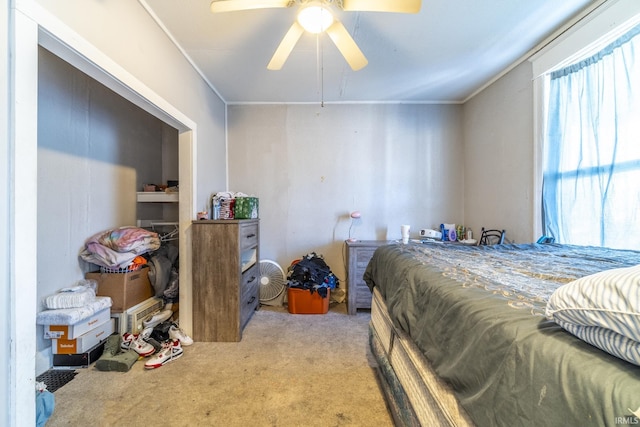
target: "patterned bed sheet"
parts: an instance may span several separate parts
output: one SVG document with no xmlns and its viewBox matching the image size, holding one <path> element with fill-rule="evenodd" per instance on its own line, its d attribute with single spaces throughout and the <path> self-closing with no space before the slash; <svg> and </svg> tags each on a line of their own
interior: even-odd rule
<svg viewBox="0 0 640 427">
<path fill-rule="evenodd" d="M 640 264 L 640 252 L 551 244 L 472 246 L 433 243 L 383 246 L 376 251 L 365 273 L 365 280 L 370 288 L 377 287 L 385 301 L 394 324 L 409 334 L 440 376 L 450 384 L 459 400 L 478 426 L 547 425 L 612 425 L 639 420 L 635 413 L 640 409 L 640 368 L 616 358 L 578 339 L 544 317 L 546 302 L 556 288 L 575 279 L 604 270 Z"/>
</svg>

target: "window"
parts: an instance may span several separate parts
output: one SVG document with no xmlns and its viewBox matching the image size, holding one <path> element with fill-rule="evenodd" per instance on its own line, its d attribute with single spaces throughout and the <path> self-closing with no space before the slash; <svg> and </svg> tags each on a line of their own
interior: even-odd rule
<svg viewBox="0 0 640 427">
<path fill-rule="evenodd" d="M 602 49 L 590 56 L 549 74 L 546 110 L 546 130 L 544 138 L 542 201 L 544 234 L 551 235 L 560 243 L 639 249 L 640 243 L 640 25 L 634 27 Z"/>
</svg>

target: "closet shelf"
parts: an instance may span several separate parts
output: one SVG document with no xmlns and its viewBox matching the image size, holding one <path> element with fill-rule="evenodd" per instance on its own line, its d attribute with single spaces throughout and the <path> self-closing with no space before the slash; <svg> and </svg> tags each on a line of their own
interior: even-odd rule
<svg viewBox="0 0 640 427">
<path fill-rule="evenodd" d="M 160 203 L 173 202 L 177 203 L 179 200 L 179 192 L 173 192 L 169 193 L 165 192 L 137 192 L 137 202 L 155 202 Z"/>
<path fill-rule="evenodd" d="M 169 221 L 162 219 L 155 219 L 157 220 L 149 219 L 137 219 L 137 227 L 145 228 L 166 227 L 178 227 L 179 223 L 176 221 Z"/>
</svg>

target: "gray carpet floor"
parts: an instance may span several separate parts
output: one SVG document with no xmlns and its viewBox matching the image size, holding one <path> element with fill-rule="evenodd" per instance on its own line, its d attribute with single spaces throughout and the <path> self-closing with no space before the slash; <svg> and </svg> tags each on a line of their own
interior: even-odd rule
<svg viewBox="0 0 640 427">
<path fill-rule="evenodd" d="M 244 331 L 242 342 L 235 343 L 196 343 L 184 348 L 183 356 L 157 369 L 145 370 L 142 361 L 136 362 L 129 372 L 100 372 L 92 366 L 79 370 L 75 378 L 54 392 L 55 409 L 46 426 L 147 426 L 151 425 L 174 426 L 369 426 L 384 427 L 393 425 L 377 380 L 374 360 L 368 348 L 369 312 L 359 312 L 354 316 L 347 315 L 344 303 L 331 306 L 329 313 L 320 315 L 292 315 L 285 308 L 265 306 L 256 311 Z"/>
</svg>

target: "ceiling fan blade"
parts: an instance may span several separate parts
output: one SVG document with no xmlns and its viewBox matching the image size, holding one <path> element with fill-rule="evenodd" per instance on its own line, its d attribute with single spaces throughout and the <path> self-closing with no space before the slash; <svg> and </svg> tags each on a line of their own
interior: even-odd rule
<svg viewBox="0 0 640 427">
<path fill-rule="evenodd" d="M 410 13 L 418 13 L 421 8 L 421 0 L 343 0 L 343 10 L 348 11 L 362 11 L 385 12 Z"/>
<path fill-rule="evenodd" d="M 285 35 L 273 56 L 267 67 L 270 70 L 280 70 L 288 58 L 291 52 L 304 32 L 304 28 L 295 20 L 294 23 Z"/>
<path fill-rule="evenodd" d="M 294 4 L 295 0 L 215 0 L 211 2 L 210 8 L 213 13 L 256 9 L 269 8 L 283 8 L 288 7 Z"/>
<path fill-rule="evenodd" d="M 348 31 L 341 22 L 335 21 L 326 31 L 329 36 L 342 54 L 354 72 L 361 69 L 368 65 L 368 61 L 351 36 Z"/>
</svg>

